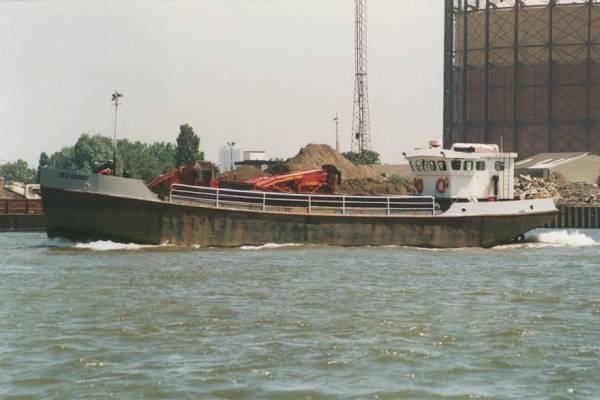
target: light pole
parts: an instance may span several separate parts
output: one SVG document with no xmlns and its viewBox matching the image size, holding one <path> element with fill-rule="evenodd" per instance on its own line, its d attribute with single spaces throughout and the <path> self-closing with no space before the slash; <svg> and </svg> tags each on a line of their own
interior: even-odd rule
<svg viewBox="0 0 600 400">
<path fill-rule="evenodd" d="M 227 144 L 230 148 L 230 166 L 232 172 L 234 169 L 233 149 L 236 143 L 232 141 L 233 142 L 227 142 Z"/>
<path fill-rule="evenodd" d="M 111 97 L 111 100 L 115 109 L 114 127 L 113 148 L 113 175 L 116 175 L 117 163 L 116 155 L 117 149 L 117 120 L 118 106 L 120 105 L 119 100 L 124 95 L 115 90 Z"/>
<path fill-rule="evenodd" d="M 333 120 L 335 122 L 336 134 L 336 144 L 335 148 L 338 153 L 340 152 L 339 141 L 339 119 L 337 111 L 335 117 Z"/>
</svg>

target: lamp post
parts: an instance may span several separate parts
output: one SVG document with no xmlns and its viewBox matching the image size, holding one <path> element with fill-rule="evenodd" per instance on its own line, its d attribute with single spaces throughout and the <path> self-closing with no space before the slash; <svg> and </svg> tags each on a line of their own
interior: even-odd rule
<svg viewBox="0 0 600 400">
<path fill-rule="evenodd" d="M 232 141 L 233 142 L 227 142 L 227 144 L 230 148 L 230 166 L 232 172 L 234 168 L 233 150 L 233 146 L 234 147 L 236 143 Z"/>
<path fill-rule="evenodd" d="M 335 146 L 336 152 L 340 153 L 339 140 L 339 119 L 337 111 L 335 117 L 333 120 L 335 122 L 336 138 Z"/>
<path fill-rule="evenodd" d="M 117 163 L 116 155 L 117 149 L 117 120 L 118 106 L 120 105 L 119 100 L 124 95 L 116 90 L 111 96 L 111 100 L 115 109 L 114 127 L 113 146 L 113 175 L 116 175 Z"/>
</svg>

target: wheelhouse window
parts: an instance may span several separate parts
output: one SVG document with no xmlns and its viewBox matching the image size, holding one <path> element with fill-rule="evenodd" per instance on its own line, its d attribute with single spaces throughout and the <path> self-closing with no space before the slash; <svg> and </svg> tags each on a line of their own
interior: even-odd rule
<svg viewBox="0 0 600 400">
<path fill-rule="evenodd" d="M 504 171 L 504 162 L 500 161 L 496 161 L 495 164 L 495 170 L 498 171 Z"/>
<path fill-rule="evenodd" d="M 470 161 L 464 161 L 464 168 L 463 166 L 464 171 L 472 171 L 473 169 L 473 161 L 468 160 Z"/>
<path fill-rule="evenodd" d="M 422 160 L 422 163 L 423 171 L 429 171 L 429 165 L 428 161 L 424 160 Z"/>
<path fill-rule="evenodd" d="M 422 166 L 420 162 L 419 161 L 415 161 L 415 167 L 417 171 L 421 171 L 422 170 Z"/>
<path fill-rule="evenodd" d="M 414 162 L 412 161 L 409 162 L 411 170 L 414 172 L 415 170 Z"/>
<path fill-rule="evenodd" d="M 476 161 L 476 170 L 479 171 L 484 171 L 486 168 L 486 162 L 484 161 Z"/>
<path fill-rule="evenodd" d="M 458 171 L 461 170 L 461 166 L 462 164 L 461 160 L 452 160 L 451 163 L 452 170 Z"/>
<path fill-rule="evenodd" d="M 429 166 L 432 171 L 437 171 L 437 166 L 435 161 L 431 160 L 430 162 L 429 160 Z"/>
<path fill-rule="evenodd" d="M 447 171 L 447 166 L 446 161 L 441 160 L 439 161 L 438 162 L 438 169 L 441 171 Z"/>
</svg>

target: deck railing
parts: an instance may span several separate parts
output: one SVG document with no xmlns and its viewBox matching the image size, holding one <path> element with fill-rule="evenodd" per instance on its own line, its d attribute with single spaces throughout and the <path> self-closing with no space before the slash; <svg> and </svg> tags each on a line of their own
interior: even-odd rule
<svg viewBox="0 0 600 400">
<path fill-rule="evenodd" d="M 180 184 L 173 184 L 170 191 L 169 201 L 179 203 L 193 203 L 198 202 L 210 205 L 216 208 L 236 208 L 266 211 L 291 212 L 302 212 L 310 214 L 340 214 L 381 215 L 418 214 L 433 215 L 439 207 L 432 196 L 366 196 L 295 194 L 239 190 L 193 186 Z"/>
</svg>

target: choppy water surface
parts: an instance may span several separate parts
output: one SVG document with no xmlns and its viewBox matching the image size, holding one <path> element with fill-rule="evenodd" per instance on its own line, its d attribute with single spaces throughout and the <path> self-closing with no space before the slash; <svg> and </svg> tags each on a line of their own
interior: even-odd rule
<svg viewBox="0 0 600 400">
<path fill-rule="evenodd" d="M 41 234 L 0 234 L 0 398 L 81 399 L 85 398 L 262 399 L 336 399 L 599 398 L 600 388 L 600 233 L 543 232 L 527 244 L 493 249 L 431 250 L 404 248 L 344 248 L 266 247 L 229 250 L 144 247 L 103 242 L 80 244 L 48 240 Z"/>
</svg>

